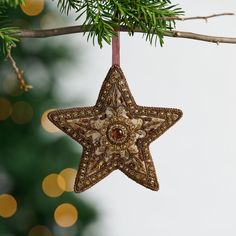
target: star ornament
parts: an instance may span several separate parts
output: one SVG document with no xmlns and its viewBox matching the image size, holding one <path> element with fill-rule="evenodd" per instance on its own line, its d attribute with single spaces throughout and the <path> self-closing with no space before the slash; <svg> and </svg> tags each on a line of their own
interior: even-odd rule
<svg viewBox="0 0 236 236">
<path fill-rule="evenodd" d="M 126 175 L 138 183 L 152 190 L 158 191 L 159 187 L 154 166 L 149 149 L 149 144 L 160 136 L 180 119 L 182 115 L 182 111 L 178 109 L 168 108 L 160 108 L 137 106 L 131 93 L 124 75 L 120 67 L 115 65 L 111 67 L 104 81 L 98 98 L 95 106 L 91 107 L 86 107 L 56 110 L 49 113 L 48 116 L 49 120 L 68 135 L 83 146 L 83 151 L 75 183 L 75 192 L 83 192 L 101 180 L 115 170 L 119 169 Z"/>
</svg>

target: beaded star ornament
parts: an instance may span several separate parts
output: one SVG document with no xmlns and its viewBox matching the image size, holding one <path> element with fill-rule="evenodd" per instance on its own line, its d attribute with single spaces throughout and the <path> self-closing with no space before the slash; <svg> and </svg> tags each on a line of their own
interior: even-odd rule
<svg viewBox="0 0 236 236">
<path fill-rule="evenodd" d="M 75 192 L 83 192 L 97 183 L 115 170 L 119 170 L 136 182 L 152 190 L 158 191 L 159 187 L 154 166 L 149 148 L 150 143 L 159 137 L 182 117 L 182 110 L 171 108 L 147 107 L 137 105 L 131 93 L 124 75 L 120 67 L 119 44 L 119 37 L 114 37 L 112 42 L 113 52 L 113 64 L 108 73 L 103 83 L 95 106 L 89 107 L 82 107 L 66 109 L 61 109 L 50 112 L 48 115 L 49 120 L 69 136 L 82 145 L 83 150 L 75 183 Z"/>
</svg>

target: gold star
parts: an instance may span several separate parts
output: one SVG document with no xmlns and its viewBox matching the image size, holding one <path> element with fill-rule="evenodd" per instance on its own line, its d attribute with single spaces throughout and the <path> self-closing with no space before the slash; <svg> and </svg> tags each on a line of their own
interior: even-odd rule
<svg viewBox="0 0 236 236">
<path fill-rule="evenodd" d="M 119 66 L 112 66 L 107 75 L 101 89 L 96 105 L 92 107 L 88 107 L 65 109 L 53 111 L 48 114 L 48 118 L 59 128 L 83 146 L 83 151 L 75 183 L 75 192 L 82 192 L 89 188 L 117 169 L 121 170 L 126 175 L 138 183 L 152 190 L 158 190 L 159 187 L 153 163 L 149 149 L 149 144 L 156 139 L 180 119 L 182 115 L 182 111 L 178 109 L 168 108 L 159 108 L 138 106 L 135 102 L 129 89 L 128 85 L 121 69 Z"/>
</svg>

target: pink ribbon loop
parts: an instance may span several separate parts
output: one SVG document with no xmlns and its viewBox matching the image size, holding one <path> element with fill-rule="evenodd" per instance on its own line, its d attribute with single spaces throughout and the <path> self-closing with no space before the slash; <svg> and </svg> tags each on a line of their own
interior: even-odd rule
<svg viewBox="0 0 236 236">
<path fill-rule="evenodd" d="M 120 32 L 117 32 L 117 36 L 112 37 L 112 65 L 116 65 L 120 66 Z"/>
</svg>

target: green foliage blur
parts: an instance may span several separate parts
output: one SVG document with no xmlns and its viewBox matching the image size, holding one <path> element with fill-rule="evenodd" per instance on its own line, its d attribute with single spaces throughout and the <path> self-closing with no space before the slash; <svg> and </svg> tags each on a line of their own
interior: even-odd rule
<svg viewBox="0 0 236 236">
<path fill-rule="evenodd" d="M 74 193 L 67 192 L 56 198 L 51 198 L 45 195 L 42 190 L 42 182 L 45 177 L 52 173 L 58 173 L 66 168 L 77 168 L 79 161 L 80 154 L 79 145 L 76 151 L 72 145 L 73 141 L 63 135 L 57 135 L 48 133 L 41 127 L 41 117 L 44 111 L 53 107 L 61 107 L 55 96 L 57 82 L 56 77 L 56 66 L 60 64 L 71 62 L 73 59 L 73 49 L 66 43 L 54 43 L 54 39 L 46 40 L 39 40 L 33 39 L 29 40 L 25 40 L 12 51 L 13 55 L 19 66 L 26 71 L 26 78 L 35 81 L 34 89 L 27 93 L 23 93 L 16 88 L 18 85 L 13 71 L 8 62 L 0 60 L 0 99 L 6 99 L 12 106 L 18 102 L 23 101 L 32 107 L 33 113 L 32 119 L 25 124 L 17 124 L 15 119 L 10 116 L 5 120 L 0 120 L 0 195 L 7 192 L 16 198 L 18 205 L 16 214 L 9 218 L 2 218 L 0 215 L 0 236 L 28 236 L 30 229 L 36 225 L 46 225 L 55 236 L 83 236 L 86 229 L 97 217 L 97 213 L 93 206 Z M 77 209 L 79 214 L 79 218 L 76 224 L 69 228 L 61 228 L 55 223 L 54 214 L 56 207 L 63 203 L 72 203 Z M 22 24 L 32 27 L 39 27 L 39 21 L 46 11 L 46 9 L 38 17 L 29 17 L 22 13 L 21 9 L 14 9 L 8 12 L 17 26 Z M 22 110 L 17 113 L 18 120 L 27 115 L 27 111 Z M 27 75 L 31 70 L 31 79 Z M 0 115 L 3 111 L 0 105 Z"/>
</svg>

